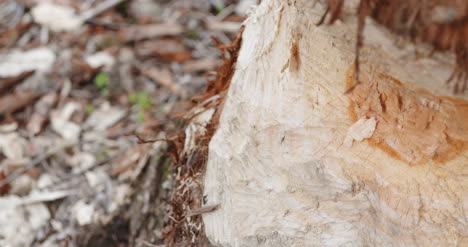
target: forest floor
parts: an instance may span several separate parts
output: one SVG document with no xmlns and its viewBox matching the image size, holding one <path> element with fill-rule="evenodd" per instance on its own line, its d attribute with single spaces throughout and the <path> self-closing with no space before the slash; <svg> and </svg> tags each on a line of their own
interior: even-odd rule
<svg viewBox="0 0 468 247">
<path fill-rule="evenodd" d="M 81 1 L 65 0 L 44 1 L 38 0 L 0 0 L 0 113 L 0 246 L 143 246 L 192 245 L 197 239 L 179 241 L 171 228 L 170 202 L 179 172 L 175 158 L 184 142 L 179 133 L 184 133 L 184 116 L 198 103 L 193 97 L 202 93 L 207 81 L 216 77 L 216 70 L 223 62 L 219 46 L 230 44 L 240 27 L 250 7 L 257 0 L 85 0 Z"/>
</svg>

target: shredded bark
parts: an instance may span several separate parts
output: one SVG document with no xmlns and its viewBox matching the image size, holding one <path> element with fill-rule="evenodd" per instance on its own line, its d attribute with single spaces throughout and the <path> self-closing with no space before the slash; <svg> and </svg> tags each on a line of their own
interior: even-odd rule
<svg viewBox="0 0 468 247">
<path fill-rule="evenodd" d="M 211 80 L 207 79 L 207 85 L 204 93 L 198 96 L 192 98 L 192 101 L 196 103 L 200 103 L 209 98 L 215 95 L 217 95 L 227 90 L 229 86 L 232 77 L 235 71 L 235 65 L 238 57 L 238 53 L 242 40 L 242 34 L 245 26 L 242 26 L 238 34 L 233 41 L 231 45 L 225 45 L 215 37 L 211 37 L 215 43 L 217 48 L 221 50 L 222 54 L 223 63 L 218 69 L 216 73 L 215 79 Z"/>
<path fill-rule="evenodd" d="M 346 93 L 350 92 L 360 83 L 359 76 L 359 51 L 362 46 L 363 34 L 365 23 L 365 18 L 370 17 L 397 34 L 410 39 L 413 43 L 428 43 L 432 45 L 434 50 L 443 52 L 448 51 L 454 52 L 456 56 L 456 65 L 451 76 L 447 79 L 447 84 L 453 88 L 454 93 L 464 93 L 468 88 L 468 44 L 466 40 L 468 39 L 468 1 L 460 0 L 428 0 L 424 1 L 416 0 L 360 0 L 357 12 L 358 20 L 358 24 L 355 63 L 355 83 Z M 331 24 L 341 17 L 344 0 L 327 0 L 327 9 L 318 24 L 319 25 L 325 22 L 326 16 L 330 16 L 328 23 Z"/>
<path fill-rule="evenodd" d="M 235 66 L 242 41 L 242 38 L 243 26 L 230 46 L 228 46 L 213 38 L 222 53 L 224 63 L 217 71 L 215 79 L 211 80 L 207 80 L 207 87 L 203 94 L 192 99 L 193 103 L 201 103 L 217 95 L 222 96 L 203 106 L 207 108 L 214 107 L 216 111 L 210 122 L 207 126 L 207 130 L 204 135 L 196 137 L 196 149 L 181 156 L 174 170 L 175 183 L 174 188 L 176 188 L 169 203 L 168 225 L 163 233 L 164 239 L 169 246 L 210 246 L 209 241 L 205 234 L 201 214 L 216 209 L 214 208 L 206 209 L 203 204 L 203 180 L 205 172 L 208 154 L 208 145 L 217 127 L 219 120 L 226 93 L 235 70 Z M 182 148 L 179 146 L 177 153 L 181 155 Z"/>
<path fill-rule="evenodd" d="M 3 195 L 9 192 L 11 188 L 11 185 L 8 183 L 5 184 L 0 186 L 0 195 Z M 6 176 L 4 172 L 2 172 L 4 171 L 0 172 L 0 181 L 1 181 L 5 180 L 7 176 Z"/>
</svg>

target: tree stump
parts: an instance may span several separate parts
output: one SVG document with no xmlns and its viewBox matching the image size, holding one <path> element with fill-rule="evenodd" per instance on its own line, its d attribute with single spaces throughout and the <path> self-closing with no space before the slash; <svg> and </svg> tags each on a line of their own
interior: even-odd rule
<svg viewBox="0 0 468 247">
<path fill-rule="evenodd" d="M 219 205 L 216 210 L 203 214 L 206 234 L 212 243 L 219 246 L 468 246 L 468 94 L 455 93 L 446 83 L 455 65 L 455 55 L 448 52 L 431 54 L 430 48 L 412 43 L 399 37 L 370 19 L 366 19 L 363 45 L 360 50 L 359 85 L 349 93 L 344 93 L 355 84 L 354 68 L 357 22 L 356 15 L 346 13 L 332 25 L 317 25 L 325 11 L 324 5 L 308 0 L 263 0 L 246 21 L 242 45 L 217 130 L 210 143 L 204 190 L 204 206 Z"/>
</svg>

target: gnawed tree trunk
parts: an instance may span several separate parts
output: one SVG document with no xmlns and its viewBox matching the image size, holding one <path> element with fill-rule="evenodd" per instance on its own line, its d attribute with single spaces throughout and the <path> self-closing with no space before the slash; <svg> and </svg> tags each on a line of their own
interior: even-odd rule
<svg viewBox="0 0 468 247">
<path fill-rule="evenodd" d="M 216 210 L 203 214 L 206 234 L 213 244 L 225 246 L 468 246 L 468 95 L 459 93 L 455 96 L 446 84 L 454 67 L 454 54 L 437 53 L 429 56 L 430 48 L 411 45 L 370 20 L 366 20 L 363 46 L 360 50 L 360 84 L 349 94 L 343 93 L 354 84 L 354 69 L 356 26 L 356 16 L 344 14 L 342 20 L 330 25 L 316 26 L 324 13 L 324 7 L 310 0 L 263 0 L 245 23 L 243 42 L 217 130 L 210 143 L 204 190 L 204 206 L 219 205 Z"/>
</svg>

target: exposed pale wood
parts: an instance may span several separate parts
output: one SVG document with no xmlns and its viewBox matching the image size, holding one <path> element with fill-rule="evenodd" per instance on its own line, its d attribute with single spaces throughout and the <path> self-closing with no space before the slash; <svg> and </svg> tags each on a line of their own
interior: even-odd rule
<svg viewBox="0 0 468 247">
<path fill-rule="evenodd" d="M 203 214 L 206 233 L 212 243 L 221 246 L 468 246 L 468 130 L 468 95 L 452 95 L 452 90 L 445 85 L 453 67 L 453 54 L 439 54 L 429 57 L 425 48 L 418 47 L 420 56 L 415 56 L 414 47 L 406 41 L 399 39 L 369 20 L 365 30 L 365 45 L 361 51 L 361 77 L 363 83 L 350 94 L 343 94 L 353 83 L 352 78 L 355 43 L 356 19 L 350 15 L 332 25 L 315 26 L 324 12 L 323 7 L 309 0 L 263 0 L 246 22 L 242 46 L 218 128 L 210 144 L 205 183 L 205 206 L 219 205 L 215 211 Z"/>
</svg>

